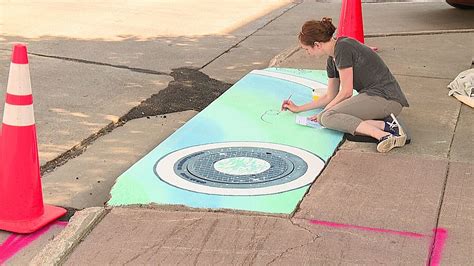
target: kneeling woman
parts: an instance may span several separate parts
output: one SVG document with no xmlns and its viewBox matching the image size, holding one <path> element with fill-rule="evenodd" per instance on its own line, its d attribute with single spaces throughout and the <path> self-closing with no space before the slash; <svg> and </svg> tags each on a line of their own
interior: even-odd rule
<svg viewBox="0 0 474 266">
<path fill-rule="evenodd" d="M 328 55 L 327 61 L 328 89 L 326 94 L 318 99 L 300 106 L 296 105 L 292 101 L 288 101 L 283 104 L 283 108 L 295 112 L 300 112 L 318 108 L 325 108 L 322 112 L 309 119 L 320 122 L 324 127 L 348 133 L 371 136 L 379 141 L 376 149 L 380 152 L 387 152 L 396 147 L 404 146 L 406 141 L 406 135 L 395 117 L 401 112 L 402 108 L 410 106 L 398 83 L 382 59 L 370 48 L 351 38 L 343 37 L 337 39 L 333 37 L 335 29 L 330 18 L 324 18 L 320 21 L 309 21 L 305 22 L 299 35 L 300 46 L 306 50 L 309 55 L 316 56 Z M 387 123 L 380 120 L 392 115 L 394 123 Z M 354 88 L 359 94 L 352 96 Z"/>
</svg>

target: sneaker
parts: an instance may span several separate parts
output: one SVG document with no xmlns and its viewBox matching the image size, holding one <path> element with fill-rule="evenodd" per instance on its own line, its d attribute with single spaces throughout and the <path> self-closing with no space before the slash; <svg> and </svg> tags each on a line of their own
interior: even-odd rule
<svg viewBox="0 0 474 266">
<path fill-rule="evenodd" d="M 396 136 L 399 136 L 406 135 L 401 125 L 393 114 L 391 114 L 392 121 L 390 123 L 389 121 L 385 121 L 384 131 L 392 134 Z"/>
<path fill-rule="evenodd" d="M 401 147 L 405 145 L 406 141 L 406 135 L 403 135 L 399 136 L 392 134 L 390 134 L 385 136 L 380 139 L 377 145 L 377 151 L 383 153 L 389 152 L 391 150 L 396 147 Z"/>
<path fill-rule="evenodd" d="M 390 133 L 394 135 L 400 135 L 399 130 L 398 124 L 394 121 L 392 119 L 392 122 L 386 121 L 385 120 L 384 130 L 385 132 Z"/>
</svg>

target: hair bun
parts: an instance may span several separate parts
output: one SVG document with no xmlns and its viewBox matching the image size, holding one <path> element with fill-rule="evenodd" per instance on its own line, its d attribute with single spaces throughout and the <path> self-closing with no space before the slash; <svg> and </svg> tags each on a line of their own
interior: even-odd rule
<svg viewBox="0 0 474 266">
<path fill-rule="evenodd" d="M 321 24 L 324 28 L 327 35 L 332 36 L 334 33 L 336 28 L 335 27 L 332 23 L 332 18 L 327 17 L 323 17 L 321 20 Z"/>
<path fill-rule="evenodd" d="M 332 18 L 327 17 L 323 17 L 321 21 L 321 22 L 325 23 L 330 22 L 328 23 L 332 23 Z"/>
</svg>

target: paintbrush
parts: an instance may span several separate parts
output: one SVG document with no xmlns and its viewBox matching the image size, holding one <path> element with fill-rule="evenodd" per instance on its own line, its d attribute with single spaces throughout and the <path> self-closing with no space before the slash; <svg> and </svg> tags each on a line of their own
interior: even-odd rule
<svg viewBox="0 0 474 266">
<path fill-rule="evenodd" d="M 282 111 L 287 110 L 287 108 L 284 108 L 285 103 L 288 103 L 290 100 L 292 96 L 292 94 L 290 94 L 290 95 L 287 99 L 283 101 L 281 108 Z"/>
</svg>

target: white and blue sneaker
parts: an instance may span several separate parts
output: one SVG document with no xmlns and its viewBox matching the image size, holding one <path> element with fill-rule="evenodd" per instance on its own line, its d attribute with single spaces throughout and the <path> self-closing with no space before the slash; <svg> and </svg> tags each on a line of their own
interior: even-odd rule
<svg viewBox="0 0 474 266">
<path fill-rule="evenodd" d="M 382 152 L 380 153 L 385 153 L 391 150 L 396 147 L 401 147 L 406 144 L 407 136 L 400 124 L 393 114 L 391 114 L 393 121 L 390 123 L 385 121 L 385 127 L 384 131 L 390 134 L 385 136 L 380 139 L 377 145 L 377 151 Z"/>
<path fill-rule="evenodd" d="M 392 121 L 385 121 L 384 130 L 386 132 L 390 133 L 394 135 L 400 136 L 406 134 L 398 121 L 392 113 L 391 115 Z"/>
</svg>

